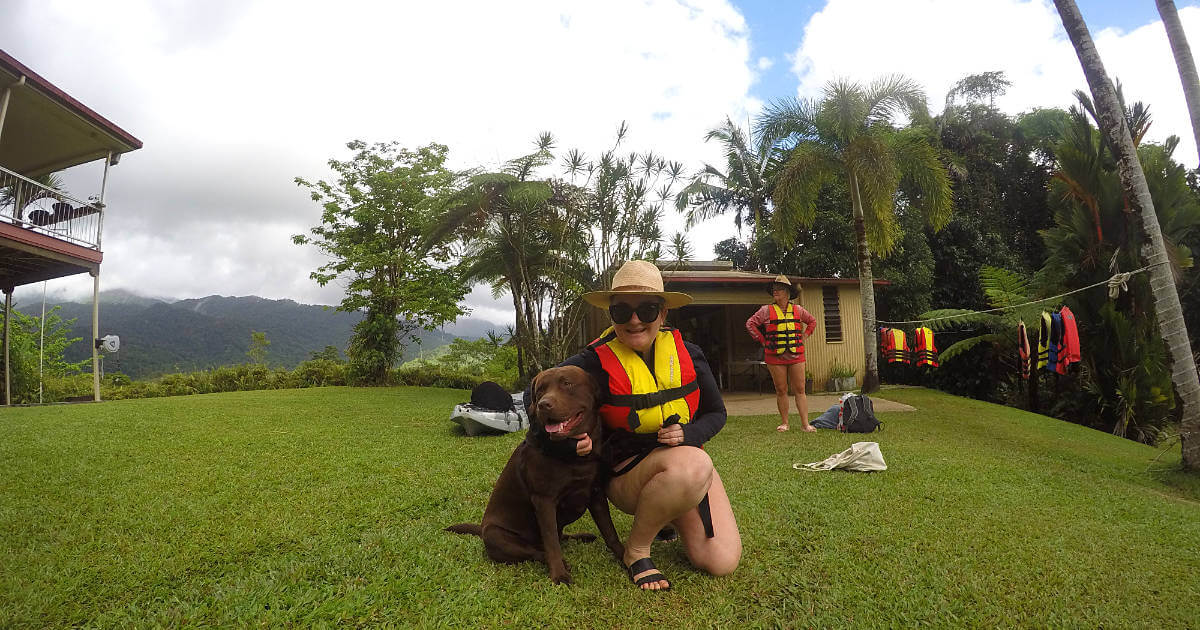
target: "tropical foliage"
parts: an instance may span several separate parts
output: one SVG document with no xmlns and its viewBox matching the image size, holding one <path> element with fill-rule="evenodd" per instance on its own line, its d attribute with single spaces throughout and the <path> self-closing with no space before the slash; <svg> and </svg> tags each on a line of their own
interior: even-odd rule
<svg viewBox="0 0 1200 630">
<path fill-rule="evenodd" d="M 688 227 L 732 211 L 734 223 L 739 232 L 746 223 L 752 228 L 746 259 L 739 268 L 766 270 L 764 234 L 764 223 L 769 217 L 771 197 L 776 179 L 778 153 L 774 148 L 776 137 L 744 131 L 727 118 L 723 124 L 708 131 L 705 141 L 719 140 L 725 161 L 724 169 L 706 164 L 676 196 L 676 210 L 687 212 Z"/>
<path fill-rule="evenodd" d="M 65 321 L 58 315 L 59 307 L 54 306 L 43 317 L 25 314 L 13 307 L 9 313 L 9 328 L 11 336 L 9 347 L 9 365 L 12 372 L 7 375 L 11 389 L 11 399 L 14 404 L 56 401 L 54 395 L 46 396 L 41 387 L 42 381 L 59 379 L 82 371 L 86 365 L 90 367 L 90 358 L 72 363 L 64 358 L 66 348 L 81 339 L 69 336 L 70 328 L 74 323 L 74 319 Z M 3 359 L 0 357 L 0 389 L 5 377 Z M 3 321 L 5 307 L 0 301 L 0 321 Z"/>
<path fill-rule="evenodd" d="M 913 80 L 892 74 L 867 86 L 844 80 L 828 83 L 821 101 L 779 100 L 770 105 L 756 127 L 761 136 L 779 139 L 778 146 L 788 152 L 778 173 L 772 197 L 775 208 L 773 219 L 776 234 L 784 244 L 791 244 L 800 227 L 814 225 L 819 194 L 826 184 L 840 179 L 845 186 L 854 228 L 862 305 L 866 372 L 862 389 L 869 392 L 878 389 L 872 251 L 883 257 L 892 252 L 902 237 L 898 213 L 918 212 L 934 230 L 942 228 L 950 218 L 952 206 L 949 176 L 930 141 L 930 129 L 917 123 L 899 130 L 893 123 L 902 114 L 921 124 L 928 119 L 924 93 Z"/>
<path fill-rule="evenodd" d="M 619 265 L 630 258 L 657 259 L 664 257 L 661 226 L 665 202 L 673 196 L 673 187 L 682 174 L 682 165 L 649 152 L 624 155 L 618 153 L 629 129 L 622 123 L 613 146 L 593 160 L 579 150 L 568 151 L 561 161 L 558 179 L 544 174 L 555 162 L 555 142 L 551 134 L 541 134 L 532 153 L 508 161 L 500 171 L 474 174 L 463 186 L 448 196 L 426 243 L 461 241 L 463 273 L 466 280 L 491 284 L 495 296 L 507 292 L 512 298 L 517 319 L 514 331 L 520 378 L 525 379 L 556 363 L 581 345 L 578 335 L 585 312 L 578 298 L 586 291 L 600 287 Z M 690 246 L 681 234 L 670 243 L 672 259 L 683 260 L 690 256 Z"/>
</svg>

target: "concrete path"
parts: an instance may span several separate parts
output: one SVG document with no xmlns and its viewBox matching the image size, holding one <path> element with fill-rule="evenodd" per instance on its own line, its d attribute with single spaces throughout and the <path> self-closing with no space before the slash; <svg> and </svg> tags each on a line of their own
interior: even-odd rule
<svg viewBox="0 0 1200 630">
<path fill-rule="evenodd" d="M 778 415 L 774 394 L 763 394 L 755 392 L 731 392 L 723 394 L 728 416 Z M 840 401 L 840 393 L 807 394 L 807 399 L 810 417 L 815 417 Z M 915 407 L 884 399 L 872 394 L 871 400 L 876 411 L 915 411 Z M 792 414 L 796 412 L 794 398 L 790 397 Z"/>
</svg>

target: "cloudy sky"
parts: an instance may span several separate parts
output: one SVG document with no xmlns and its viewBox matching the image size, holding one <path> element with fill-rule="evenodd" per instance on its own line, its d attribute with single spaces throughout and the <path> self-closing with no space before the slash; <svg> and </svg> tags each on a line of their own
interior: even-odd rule
<svg viewBox="0 0 1200 630">
<path fill-rule="evenodd" d="M 629 149 L 650 148 L 693 169 L 717 157 L 702 135 L 726 116 L 745 122 L 769 100 L 787 96 L 816 96 L 827 80 L 841 76 L 867 81 L 883 73 L 902 72 L 923 83 L 936 114 L 950 85 L 967 74 L 1003 69 L 1014 84 L 999 105 L 1013 114 L 1036 106 L 1067 106 L 1073 89 L 1087 86 L 1050 0 L 642 0 L 497 2 L 484 0 L 302 2 L 297 0 L 1 0 L 0 48 L 143 141 L 144 149 L 125 156 L 109 177 L 101 289 L 121 288 L 152 296 L 252 295 L 334 305 L 342 299 L 338 286 L 318 287 L 307 275 L 323 261 L 314 249 L 293 245 L 289 237 L 318 224 L 320 210 L 292 180 L 328 178 L 327 159 L 348 157 L 347 140 L 396 141 L 411 147 L 434 141 L 450 146 L 452 167 L 491 166 L 526 151 L 538 131 L 552 131 L 563 149 L 574 147 L 594 155 L 608 146 L 620 121 L 630 123 Z M 1195 167 L 1196 153 L 1174 62 L 1152 0 L 1077 0 L 1110 72 L 1124 82 L 1127 97 L 1148 102 L 1155 119 L 1149 138 L 1182 137 L 1178 158 Z M 690 231 L 698 259 L 711 257 L 711 245 L 731 233 L 731 223 L 719 219 Z M 476 316 L 504 324 L 512 315 L 482 287 L 469 297 Z M 67 187 L 80 198 L 99 192 L 99 164 L 68 172 Z M 1200 46 L 1200 0 L 1175 0 L 1193 46 Z M 80 276 L 49 282 L 52 295 L 91 295 L 90 277 Z M 30 302 L 41 286 L 18 289 L 18 302 Z M 682 221 L 672 214 L 665 231 L 680 229 Z"/>
</svg>

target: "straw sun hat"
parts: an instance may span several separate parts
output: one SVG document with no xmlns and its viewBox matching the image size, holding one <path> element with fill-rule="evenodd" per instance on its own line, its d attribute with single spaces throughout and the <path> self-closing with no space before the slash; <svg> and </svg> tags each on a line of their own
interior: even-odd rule
<svg viewBox="0 0 1200 630">
<path fill-rule="evenodd" d="M 613 277 L 611 290 L 590 292 L 583 295 L 583 299 L 588 303 L 599 308 L 606 309 L 610 306 L 612 296 L 626 294 L 658 296 L 665 300 L 665 307 L 669 309 L 683 306 L 692 302 L 693 298 L 685 293 L 664 291 L 664 285 L 661 273 L 657 266 L 650 262 L 641 260 L 630 260 L 623 265 Z"/>
<path fill-rule="evenodd" d="M 780 284 L 789 287 L 790 298 L 795 299 L 798 295 L 798 289 L 785 274 L 779 274 L 768 287 L 768 293 L 773 292 L 775 284 Z"/>
</svg>

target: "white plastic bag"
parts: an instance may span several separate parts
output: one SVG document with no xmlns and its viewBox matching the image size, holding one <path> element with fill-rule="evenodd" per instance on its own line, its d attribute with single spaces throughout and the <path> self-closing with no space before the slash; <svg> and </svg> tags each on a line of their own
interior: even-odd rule
<svg viewBox="0 0 1200 630">
<path fill-rule="evenodd" d="M 838 469 L 866 472 L 887 470 L 887 466 L 877 442 L 858 442 L 851 445 L 851 447 L 822 461 L 805 464 L 797 463 L 793 464 L 793 468 L 799 470 L 820 471 Z"/>
</svg>

